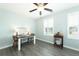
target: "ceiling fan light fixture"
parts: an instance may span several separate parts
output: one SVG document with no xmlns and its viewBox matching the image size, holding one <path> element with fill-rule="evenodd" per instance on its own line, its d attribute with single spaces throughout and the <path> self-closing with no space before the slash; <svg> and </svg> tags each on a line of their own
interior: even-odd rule
<svg viewBox="0 0 79 59">
<path fill-rule="evenodd" d="M 44 10 L 44 8 L 43 3 L 38 3 L 38 9 L 37 7 L 38 11 L 40 11 Z"/>
<path fill-rule="evenodd" d="M 43 3 L 38 3 L 38 7 L 43 7 Z"/>
<path fill-rule="evenodd" d="M 29 11 L 29 12 L 33 12 L 37 10 L 39 11 L 39 15 L 42 15 L 42 11 L 45 10 L 51 12 L 52 12 L 52 9 L 46 8 L 45 6 L 49 3 L 32 3 L 37 6 L 37 8 Z"/>
<path fill-rule="evenodd" d="M 38 7 L 38 11 L 40 11 L 44 10 L 44 7 Z"/>
</svg>

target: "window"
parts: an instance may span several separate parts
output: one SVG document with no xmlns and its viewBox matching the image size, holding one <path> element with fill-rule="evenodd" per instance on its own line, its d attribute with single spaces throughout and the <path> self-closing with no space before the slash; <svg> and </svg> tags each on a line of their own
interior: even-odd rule
<svg viewBox="0 0 79 59">
<path fill-rule="evenodd" d="M 44 20 L 44 35 L 53 35 L 53 19 L 46 19 L 48 20 Z"/>
<path fill-rule="evenodd" d="M 68 14 L 68 37 L 71 39 L 79 39 L 79 12 L 76 12 Z"/>
</svg>

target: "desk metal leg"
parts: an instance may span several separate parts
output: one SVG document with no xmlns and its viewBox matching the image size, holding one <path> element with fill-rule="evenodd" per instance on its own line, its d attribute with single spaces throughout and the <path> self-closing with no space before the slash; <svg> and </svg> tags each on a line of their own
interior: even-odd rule
<svg viewBox="0 0 79 59">
<path fill-rule="evenodd" d="M 36 36 L 34 36 L 34 44 L 36 44 Z"/>
<path fill-rule="evenodd" d="M 21 39 L 18 39 L 18 51 L 22 50 L 21 49 Z"/>
</svg>

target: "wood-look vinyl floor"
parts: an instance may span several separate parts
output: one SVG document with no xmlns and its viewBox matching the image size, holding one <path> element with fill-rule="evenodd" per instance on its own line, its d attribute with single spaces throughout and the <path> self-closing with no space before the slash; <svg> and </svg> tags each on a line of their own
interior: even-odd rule
<svg viewBox="0 0 79 59">
<path fill-rule="evenodd" d="M 18 49 L 16 48 L 11 47 L 0 50 L 0 56 L 79 56 L 79 52 L 77 51 L 72 50 L 67 48 L 60 49 L 60 48 L 55 47 L 51 44 L 37 40 L 37 42 L 34 46 L 33 43 L 23 43 L 22 46 L 22 50 L 20 51 L 16 50 Z"/>
</svg>

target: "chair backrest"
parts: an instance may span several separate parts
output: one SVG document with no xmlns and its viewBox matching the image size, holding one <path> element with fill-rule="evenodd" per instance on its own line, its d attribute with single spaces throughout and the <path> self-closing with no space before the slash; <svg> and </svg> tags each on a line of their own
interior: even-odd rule
<svg viewBox="0 0 79 59">
<path fill-rule="evenodd" d="M 35 34 L 33 33 L 31 33 L 31 36 L 35 36 Z"/>
</svg>

